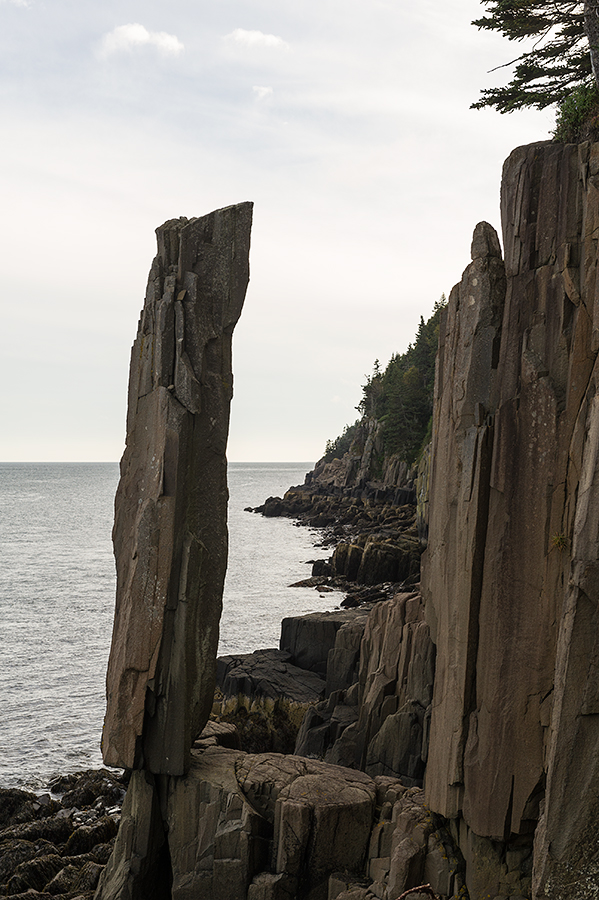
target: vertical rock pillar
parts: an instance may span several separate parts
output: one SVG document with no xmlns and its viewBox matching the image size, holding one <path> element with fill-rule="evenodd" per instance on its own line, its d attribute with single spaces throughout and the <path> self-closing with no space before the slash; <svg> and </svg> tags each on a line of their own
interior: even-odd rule
<svg viewBox="0 0 599 900">
<path fill-rule="evenodd" d="M 126 447 L 121 463 L 121 477 L 116 497 L 113 537 L 117 571 L 116 609 L 107 678 L 107 706 L 102 745 L 105 764 L 178 777 L 188 771 L 191 743 L 207 721 L 213 697 L 218 630 L 227 557 L 227 492 L 226 451 L 232 383 L 231 348 L 233 330 L 241 312 L 249 277 L 249 251 L 252 203 L 241 203 L 199 218 L 170 220 L 157 229 L 158 251 L 150 272 L 145 302 L 131 356 Z"/>
<path fill-rule="evenodd" d="M 483 221 L 475 229 L 471 251 L 472 261 L 451 293 L 441 327 L 436 376 L 432 458 L 430 476 L 429 538 L 422 571 L 422 589 L 426 602 L 426 615 L 437 652 L 429 752 L 426 780 L 428 805 L 448 818 L 456 818 L 463 805 L 463 759 L 467 736 L 468 716 L 475 701 L 473 682 L 478 641 L 478 620 L 489 498 L 489 476 L 493 431 L 493 416 L 497 400 L 497 360 L 506 287 L 505 272 L 498 238 L 493 228 Z"/>
</svg>

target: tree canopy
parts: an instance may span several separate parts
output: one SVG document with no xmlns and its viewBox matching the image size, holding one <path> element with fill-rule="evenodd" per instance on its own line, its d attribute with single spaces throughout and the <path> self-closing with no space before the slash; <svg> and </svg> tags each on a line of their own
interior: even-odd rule
<svg viewBox="0 0 599 900">
<path fill-rule="evenodd" d="M 571 94 L 574 88 L 582 86 L 596 90 L 599 83 L 599 0 L 587 0 L 575 2 L 568 0 L 480 0 L 488 9 L 488 14 L 472 22 L 479 28 L 498 32 L 513 42 L 535 39 L 532 48 L 505 65 L 515 65 L 512 81 L 504 87 L 484 89 L 478 101 L 472 104 L 472 108 L 495 107 L 503 114 L 524 107 L 543 108 L 561 102 Z"/>
</svg>

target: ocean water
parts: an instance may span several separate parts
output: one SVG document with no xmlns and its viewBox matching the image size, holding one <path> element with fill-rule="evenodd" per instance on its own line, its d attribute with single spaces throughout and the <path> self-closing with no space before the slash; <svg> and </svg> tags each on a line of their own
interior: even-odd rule
<svg viewBox="0 0 599 900">
<path fill-rule="evenodd" d="M 104 684 L 114 609 L 115 578 L 111 539 L 114 495 L 118 480 L 118 464 L 0 463 L 0 786 L 44 786 L 52 775 L 102 765 L 99 744 L 105 703 Z M 310 576 L 309 560 L 320 556 L 314 546 L 319 534 L 285 519 L 269 519 L 244 511 L 273 495 L 282 495 L 290 485 L 302 483 L 311 463 L 234 463 L 229 465 L 229 562 L 223 604 L 219 654 L 240 653 L 278 645 L 280 620 L 285 616 L 332 608 L 339 598 L 336 594 L 321 595 L 313 589 L 288 587 L 292 582 Z"/>
</svg>

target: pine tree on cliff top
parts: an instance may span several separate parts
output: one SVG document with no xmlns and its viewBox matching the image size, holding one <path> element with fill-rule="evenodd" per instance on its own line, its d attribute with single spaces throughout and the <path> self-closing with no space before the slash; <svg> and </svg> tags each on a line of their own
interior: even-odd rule
<svg viewBox="0 0 599 900">
<path fill-rule="evenodd" d="M 488 8 L 489 14 L 472 22 L 480 29 L 498 31 L 510 40 L 536 39 L 531 49 L 505 65 L 515 64 L 514 77 L 506 87 L 485 89 L 472 108 L 495 107 L 503 114 L 526 106 L 541 109 L 564 100 L 579 86 L 597 91 L 599 84 L 599 0 L 572 2 L 568 0 L 481 0 Z"/>
</svg>

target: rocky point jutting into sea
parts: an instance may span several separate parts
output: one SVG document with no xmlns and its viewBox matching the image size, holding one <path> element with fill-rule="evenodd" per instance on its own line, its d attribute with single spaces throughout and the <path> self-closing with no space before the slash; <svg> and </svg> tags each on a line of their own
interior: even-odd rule
<svg viewBox="0 0 599 900">
<path fill-rule="evenodd" d="M 451 295 L 441 322 L 435 386 L 433 438 L 416 474 L 391 458 L 374 473 L 371 464 L 378 439 L 375 421 L 361 450 L 315 469 L 305 484 L 264 505 L 265 514 L 294 514 L 336 530 L 337 546 L 329 559 L 315 562 L 314 583 L 325 587 L 357 584 L 351 608 L 284 620 L 280 648 L 220 660 L 214 705 L 215 643 L 226 548 L 224 460 L 230 391 L 230 337 L 247 285 L 250 204 L 231 207 L 198 220 L 174 220 L 159 230 L 159 247 L 132 361 L 127 444 L 117 505 L 115 535 L 119 581 L 104 744 L 105 759 L 131 773 L 119 831 L 102 839 L 114 847 L 95 893 L 96 900 L 396 900 L 407 897 L 585 900 L 599 896 L 599 578 L 599 443 L 598 326 L 599 144 L 540 143 L 516 149 L 505 163 L 501 199 L 504 257 L 493 227 L 481 222 L 474 230 L 471 261 Z M 20 817 L 43 825 L 5 823 L 0 835 L 1 894 L 29 898 L 94 897 L 91 881 L 77 881 L 84 851 L 74 849 L 83 824 L 46 801 Z M 107 857 L 104 849 L 86 864 L 96 881 Z"/>
</svg>

